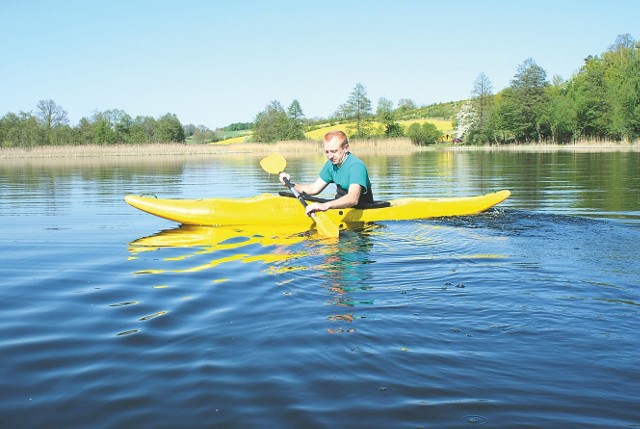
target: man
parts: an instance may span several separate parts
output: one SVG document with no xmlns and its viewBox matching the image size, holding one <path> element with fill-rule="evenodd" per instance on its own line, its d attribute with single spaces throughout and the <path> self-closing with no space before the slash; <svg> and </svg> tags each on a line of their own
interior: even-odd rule
<svg viewBox="0 0 640 429">
<path fill-rule="evenodd" d="M 371 184 L 365 164 L 359 159 L 349 152 L 349 144 L 348 139 L 344 132 L 337 130 L 326 132 L 323 138 L 324 151 L 328 160 L 323 167 L 317 180 L 310 184 L 294 184 L 296 191 L 310 195 L 316 195 L 323 191 L 330 183 L 335 183 L 337 187 L 336 199 L 320 203 L 315 202 L 307 205 L 306 211 L 308 216 L 315 212 L 352 207 L 373 201 L 373 196 L 371 188 Z M 287 172 L 281 172 L 279 178 L 284 185 L 283 177 L 291 178 Z"/>
</svg>

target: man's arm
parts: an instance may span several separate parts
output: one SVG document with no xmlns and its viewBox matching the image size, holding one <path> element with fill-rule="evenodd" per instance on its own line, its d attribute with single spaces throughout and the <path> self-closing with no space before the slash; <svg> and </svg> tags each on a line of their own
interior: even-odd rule
<svg viewBox="0 0 640 429">
<path fill-rule="evenodd" d="M 295 184 L 295 189 L 300 193 L 304 192 L 308 195 L 316 195 L 323 191 L 328 185 L 328 184 L 320 178 L 317 178 L 313 183 L 309 184 Z"/>
<path fill-rule="evenodd" d="M 299 194 L 303 192 L 309 195 L 316 195 L 324 190 L 329 184 L 320 178 L 319 177 L 316 181 L 310 184 L 293 184 L 295 189 Z M 279 179 L 282 184 L 286 186 L 283 177 L 285 177 L 289 180 L 291 180 L 291 176 L 285 172 L 281 172 L 279 175 Z"/>
<path fill-rule="evenodd" d="M 309 214 L 320 211 L 325 211 L 331 209 L 349 208 L 357 205 L 362 191 L 361 185 L 357 184 L 351 184 L 348 189 L 348 193 L 339 198 L 322 203 L 312 203 L 307 206 L 306 213 Z"/>
</svg>

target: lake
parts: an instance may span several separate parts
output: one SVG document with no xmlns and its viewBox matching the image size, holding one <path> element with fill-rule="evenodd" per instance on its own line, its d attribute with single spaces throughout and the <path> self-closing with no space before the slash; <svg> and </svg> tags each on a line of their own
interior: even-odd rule
<svg viewBox="0 0 640 429">
<path fill-rule="evenodd" d="M 342 232 L 338 243 L 327 243 L 306 232 L 293 234 L 275 229 L 186 228 L 133 209 L 122 198 L 128 193 L 180 198 L 243 197 L 284 189 L 258 167 L 259 155 L 0 160 L 0 351 L 0 428 L 362 428 L 501 427 L 635 427 L 640 425 L 640 352 L 640 152 L 539 152 L 431 151 L 401 156 L 362 155 L 371 172 L 375 198 L 468 196 L 509 188 L 513 196 L 492 210 L 470 217 L 380 223 Z M 294 182 L 313 181 L 324 159 L 320 154 L 286 156 Z"/>
</svg>

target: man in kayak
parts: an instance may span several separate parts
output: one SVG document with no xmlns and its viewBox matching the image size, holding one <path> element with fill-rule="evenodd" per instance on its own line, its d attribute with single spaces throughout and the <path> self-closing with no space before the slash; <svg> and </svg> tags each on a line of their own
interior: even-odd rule
<svg viewBox="0 0 640 429">
<path fill-rule="evenodd" d="M 344 132 L 337 130 L 326 132 L 323 138 L 323 145 L 327 161 L 320 172 L 319 176 L 312 184 L 294 184 L 296 191 L 310 195 L 316 195 L 323 191 L 330 183 L 336 183 L 336 199 L 320 203 L 316 202 L 308 204 L 306 208 L 307 215 L 316 212 L 357 206 L 374 201 L 371 188 L 371 184 L 366 166 L 361 160 L 349 152 L 349 141 Z M 291 178 L 287 172 L 281 172 L 279 178 L 284 185 L 283 177 Z"/>
</svg>

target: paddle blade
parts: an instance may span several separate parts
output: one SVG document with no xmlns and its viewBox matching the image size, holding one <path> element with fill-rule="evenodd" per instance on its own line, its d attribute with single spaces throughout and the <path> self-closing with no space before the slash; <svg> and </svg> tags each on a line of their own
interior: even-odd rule
<svg viewBox="0 0 640 429">
<path fill-rule="evenodd" d="M 339 230 L 338 226 L 331 221 L 324 213 L 320 212 L 321 213 L 314 213 L 312 216 L 315 221 L 318 234 L 324 237 L 333 238 L 339 238 Z"/>
<path fill-rule="evenodd" d="M 278 174 L 284 171 L 286 167 L 287 162 L 285 158 L 281 155 L 276 153 L 263 158 L 260 162 L 261 167 L 269 174 Z"/>
</svg>

